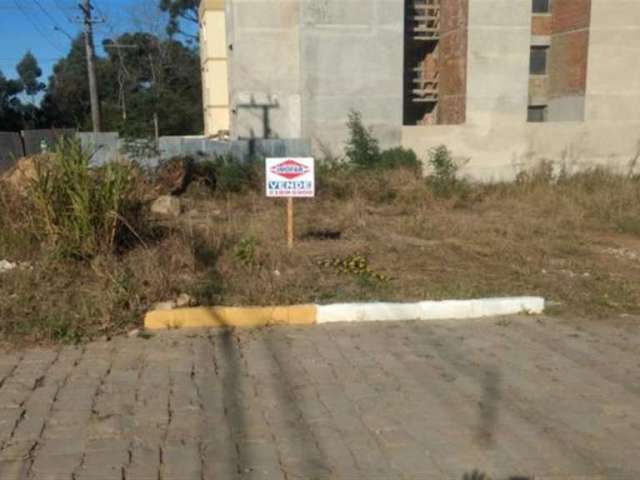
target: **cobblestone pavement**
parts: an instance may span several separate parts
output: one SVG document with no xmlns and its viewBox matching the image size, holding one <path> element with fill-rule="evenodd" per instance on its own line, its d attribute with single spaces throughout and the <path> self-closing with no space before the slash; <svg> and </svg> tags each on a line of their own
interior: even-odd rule
<svg viewBox="0 0 640 480">
<path fill-rule="evenodd" d="M 460 479 L 477 469 L 498 478 L 601 479 L 640 479 L 640 324 L 566 323 L 551 319 L 515 318 L 469 322 L 338 325 L 246 331 L 176 331 L 155 335 L 150 339 L 121 339 L 58 349 L 39 349 L 0 355 L 0 479 L 266 479 L 275 480 L 378 479 Z"/>
</svg>

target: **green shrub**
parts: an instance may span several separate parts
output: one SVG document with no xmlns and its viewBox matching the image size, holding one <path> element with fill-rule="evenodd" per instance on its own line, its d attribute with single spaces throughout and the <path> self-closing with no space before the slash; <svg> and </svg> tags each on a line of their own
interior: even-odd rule
<svg viewBox="0 0 640 480">
<path fill-rule="evenodd" d="M 356 111 L 351 111 L 348 118 L 347 125 L 349 132 L 349 137 L 346 143 L 345 152 L 349 164 L 353 167 L 367 169 L 385 169 L 406 168 L 420 172 L 421 170 L 421 163 L 414 151 L 410 149 L 405 149 L 401 147 L 397 147 L 381 151 L 378 141 L 373 135 L 371 129 L 364 126 L 361 114 Z"/>
<path fill-rule="evenodd" d="M 77 141 L 65 140 L 58 145 L 54 154 L 49 159 L 36 162 L 36 173 L 31 189 L 35 218 L 45 238 L 64 255 L 79 258 L 89 258 L 101 252 L 113 252 L 123 239 L 135 229 L 141 208 L 140 192 L 136 191 L 138 170 L 133 163 L 112 161 L 99 168 L 92 169 L 89 165 L 89 156 Z"/>
<path fill-rule="evenodd" d="M 213 183 L 216 192 L 221 194 L 238 193 L 252 189 L 256 189 L 260 187 L 261 171 L 265 168 L 262 162 L 255 159 L 245 162 L 241 162 L 229 155 L 222 156 L 216 156 L 211 159 L 197 162 L 195 175 L 198 177 L 207 179 L 207 183 Z"/>
<path fill-rule="evenodd" d="M 384 150 L 381 155 L 380 163 L 380 167 L 389 169 L 398 168 L 404 168 L 415 171 L 417 173 L 421 173 L 422 165 L 415 152 L 411 149 L 406 149 L 402 147 L 396 147 L 390 149 Z"/>
<path fill-rule="evenodd" d="M 373 168 L 379 166 L 381 159 L 381 153 L 378 141 L 373 135 L 370 128 L 365 127 L 362 121 L 362 117 L 359 112 L 352 110 L 349 114 L 347 123 L 347 127 L 349 131 L 349 137 L 346 143 L 345 152 L 348 161 L 354 166 L 362 168 Z"/>
<path fill-rule="evenodd" d="M 455 193 L 465 193 L 468 189 L 468 185 L 463 181 L 457 178 L 457 174 L 459 167 L 453 159 L 450 151 L 443 144 L 429 151 L 429 157 L 428 162 L 432 170 L 432 172 L 427 180 L 435 195 L 442 197 L 448 197 Z"/>
</svg>

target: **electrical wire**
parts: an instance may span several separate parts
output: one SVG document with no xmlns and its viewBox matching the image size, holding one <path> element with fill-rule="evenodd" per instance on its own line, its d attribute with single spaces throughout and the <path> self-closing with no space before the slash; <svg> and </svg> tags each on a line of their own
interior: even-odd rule
<svg viewBox="0 0 640 480">
<path fill-rule="evenodd" d="M 20 11 L 27 19 L 38 33 L 54 48 L 60 52 L 64 54 L 64 50 L 50 39 L 49 35 L 46 34 L 36 22 L 20 5 L 17 0 L 13 0 L 15 5 Z"/>
<path fill-rule="evenodd" d="M 56 19 L 43 7 L 39 0 L 32 0 L 35 4 L 50 20 L 53 24 L 56 31 L 59 31 L 64 34 L 68 38 L 73 41 L 73 37 L 67 32 L 58 24 Z"/>
</svg>

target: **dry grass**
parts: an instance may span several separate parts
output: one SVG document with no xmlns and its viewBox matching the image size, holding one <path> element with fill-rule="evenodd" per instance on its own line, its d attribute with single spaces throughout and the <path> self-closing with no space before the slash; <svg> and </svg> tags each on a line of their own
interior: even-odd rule
<svg viewBox="0 0 640 480">
<path fill-rule="evenodd" d="M 407 300 L 473 297 L 491 295 L 542 295 L 552 302 L 552 311 L 561 314 L 603 317 L 624 313 L 640 314 L 640 180 L 599 170 L 558 178 L 543 169 L 520 177 L 517 183 L 477 186 L 460 185 L 447 199 L 433 195 L 433 188 L 410 170 L 359 173 L 349 178 L 340 170 L 322 174 L 318 199 L 296 201 L 297 247 L 290 253 L 284 246 L 284 202 L 266 199 L 255 189 L 225 196 L 202 193 L 182 197 L 187 212 L 176 221 L 162 223 L 161 235 L 124 253 L 103 253 L 84 263 L 50 256 L 32 230 L 24 203 L 4 190 L 0 194 L 0 258 L 33 262 L 33 269 L 3 274 L 0 278 L 0 332 L 13 338 L 31 341 L 73 341 L 120 332 L 140 324 L 142 316 L 152 303 L 173 298 L 182 292 L 193 294 L 200 303 L 234 305 L 373 300 Z M 379 281 L 375 276 L 344 272 L 318 265 L 318 260 L 340 258 L 357 253 L 366 256 L 373 272 L 389 278 Z M 317 240 L 306 235 L 313 230 L 341 231 L 339 240 Z"/>
</svg>

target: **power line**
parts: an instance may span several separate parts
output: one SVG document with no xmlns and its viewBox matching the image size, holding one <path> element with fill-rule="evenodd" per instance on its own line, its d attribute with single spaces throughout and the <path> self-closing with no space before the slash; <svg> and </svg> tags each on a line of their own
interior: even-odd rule
<svg viewBox="0 0 640 480">
<path fill-rule="evenodd" d="M 53 4 L 70 23 L 73 23 L 73 18 L 66 12 L 64 7 L 61 6 L 58 0 L 53 0 Z"/>
<path fill-rule="evenodd" d="M 27 19 L 32 25 L 39 34 L 54 48 L 64 54 L 64 50 L 58 45 L 51 41 L 50 37 L 45 33 L 35 21 L 20 5 L 17 0 L 13 0 L 15 5 L 20 11 Z"/>
<path fill-rule="evenodd" d="M 61 27 L 59 25 L 56 20 L 42 5 L 39 0 L 32 0 L 39 9 L 50 19 L 54 26 L 54 30 L 61 32 L 71 40 L 73 40 L 73 37 Z"/>
</svg>

